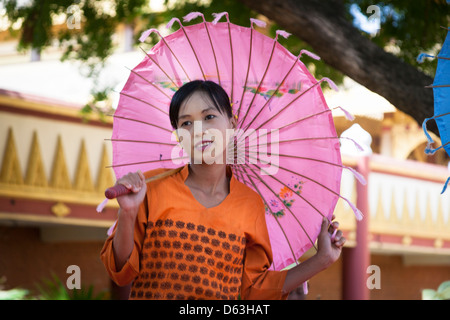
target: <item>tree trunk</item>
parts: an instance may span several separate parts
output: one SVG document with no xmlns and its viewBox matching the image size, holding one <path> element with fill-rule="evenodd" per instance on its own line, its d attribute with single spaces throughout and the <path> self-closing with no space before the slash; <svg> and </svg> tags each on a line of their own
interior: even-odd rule
<svg viewBox="0 0 450 320">
<path fill-rule="evenodd" d="M 312 46 L 315 53 L 319 55 L 324 62 L 353 79 L 370 90 L 377 93 L 385 98 L 398 109 L 411 116 L 421 125 L 424 119 L 433 115 L 434 111 L 432 89 L 424 87 L 432 83 L 433 79 L 390 53 L 385 51 L 365 37 L 345 17 L 345 8 L 339 0 L 243 0 L 239 0 L 250 8 L 264 15 L 285 29 Z M 429 126 L 429 130 L 439 134 L 433 121 Z"/>
</svg>

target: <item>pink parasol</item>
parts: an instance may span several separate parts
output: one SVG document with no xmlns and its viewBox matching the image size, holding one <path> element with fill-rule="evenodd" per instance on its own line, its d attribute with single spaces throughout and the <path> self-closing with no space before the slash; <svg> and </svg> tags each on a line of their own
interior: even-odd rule
<svg viewBox="0 0 450 320">
<path fill-rule="evenodd" d="M 112 138 L 113 148 L 113 166 L 117 179 L 131 171 L 146 171 L 158 168 L 178 168 L 189 162 L 186 156 L 178 145 L 169 120 L 169 105 L 173 94 L 182 84 L 196 79 L 211 80 L 221 85 L 229 95 L 239 128 L 234 137 L 234 152 L 230 153 L 232 171 L 237 179 L 256 191 L 264 201 L 266 209 L 266 220 L 273 253 L 273 270 L 280 270 L 298 261 L 304 252 L 314 246 L 324 216 L 330 221 L 339 197 L 350 204 L 359 220 L 362 216 L 360 211 L 339 194 L 342 170 L 346 168 L 341 162 L 340 147 L 331 112 L 326 103 L 320 85 L 323 80 L 336 87 L 328 78 L 317 81 L 299 59 L 305 54 L 315 59 L 319 57 L 303 49 L 298 56 L 294 56 L 277 41 L 279 36 L 286 37 L 290 34 L 278 30 L 274 40 L 254 30 L 254 25 L 263 26 L 263 22 L 252 18 L 250 28 L 236 25 L 229 22 L 227 13 L 216 14 L 213 22 L 207 22 L 201 13 L 194 12 L 184 17 L 186 22 L 198 17 L 203 17 L 203 22 L 185 27 L 177 17 L 169 22 L 168 29 L 176 22 L 181 28 L 163 38 L 156 29 L 147 30 L 141 37 L 142 42 L 154 31 L 162 39 L 145 56 L 143 61 L 133 69 L 121 93 L 118 107 L 115 113 Z M 112 198 L 118 195 L 113 193 L 106 196 Z M 219 22 L 225 15 L 227 22 Z M 348 168 L 360 179 L 357 173 Z"/>
</svg>

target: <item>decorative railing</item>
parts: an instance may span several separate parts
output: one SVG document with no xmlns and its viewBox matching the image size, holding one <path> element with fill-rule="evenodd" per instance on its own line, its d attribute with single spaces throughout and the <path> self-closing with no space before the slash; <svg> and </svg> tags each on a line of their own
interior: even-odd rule
<svg viewBox="0 0 450 320">
<path fill-rule="evenodd" d="M 450 194 L 448 190 L 441 195 L 442 187 L 450 173 L 445 167 L 411 161 L 401 161 L 372 154 L 369 161 L 369 168 L 367 189 L 369 212 L 363 212 L 365 219 L 369 219 L 369 238 L 372 249 L 384 249 L 404 251 L 422 251 L 446 253 L 450 253 Z M 351 208 L 343 201 L 339 201 L 336 208 L 336 215 L 349 240 L 350 245 L 355 245 L 355 236 L 356 224 Z M 355 178 L 348 172 L 344 172 L 341 185 L 341 194 L 356 203 L 358 198 Z M 358 159 L 352 158 L 344 158 L 344 164 L 356 168 Z"/>
</svg>

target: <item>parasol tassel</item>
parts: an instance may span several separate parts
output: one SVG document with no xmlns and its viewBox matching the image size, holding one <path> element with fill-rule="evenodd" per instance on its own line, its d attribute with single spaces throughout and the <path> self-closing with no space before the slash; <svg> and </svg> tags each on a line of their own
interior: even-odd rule
<svg viewBox="0 0 450 320">
<path fill-rule="evenodd" d="M 175 21 L 177 21 L 180 25 L 182 27 L 181 21 L 177 18 L 176 17 L 172 18 L 167 24 L 166 27 L 167 29 L 171 29 Z"/>
<path fill-rule="evenodd" d="M 151 33 L 155 33 L 159 34 L 159 31 L 156 29 L 152 28 L 150 29 L 149 29 L 143 32 L 142 33 L 139 39 L 140 42 L 144 42 L 149 36 Z"/>
<path fill-rule="evenodd" d="M 337 86 L 332 80 L 327 77 L 323 77 L 320 81 L 320 82 L 322 81 L 326 81 L 332 89 L 336 91 L 337 93 L 339 90 Z"/>
<path fill-rule="evenodd" d="M 427 145 L 425 149 L 425 153 L 428 155 L 434 155 L 435 152 L 439 149 L 441 148 L 434 149 L 431 147 L 431 143 L 427 143 Z"/>
<path fill-rule="evenodd" d="M 190 22 L 190 21 L 195 19 L 200 16 L 204 17 L 202 16 L 204 15 L 200 12 L 192 12 L 183 17 L 183 22 Z"/>
<path fill-rule="evenodd" d="M 341 110 L 344 114 L 347 120 L 348 119 L 350 121 L 354 121 L 355 117 L 349 112 L 343 108 L 339 106 L 337 107 L 336 108 Z"/>
<path fill-rule="evenodd" d="M 352 141 L 357 149 L 359 150 L 357 151 L 363 152 L 364 150 L 361 145 L 358 144 L 354 139 L 347 137 L 341 137 L 338 139 L 346 139 Z"/>
<path fill-rule="evenodd" d="M 97 206 L 96 210 L 98 213 L 102 212 L 107 203 L 108 203 L 109 199 L 107 198 L 106 198 Z"/>
<path fill-rule="evenodd" d="M 225 15 L 227 16 L 227 21 L 228 19 L 228 12 L 223 12 L 219 13 L 214 13 L 212 14 L 214 18 L 214 20 L 212 22 L 213 25 L 216 25 L 221 18 Z"/>
<path fill-rule="evenodd" d="M 257 27 L 264 28 L 266 27 L 266 22 L 254 18 L 250 18 L 251 23 L 252 27 L 254 23 Z"/>
<path fill-rule="evenodd" d="M 303 284 L 303 292 L 305 295 L 308 294 L 308 287 L 307 282 L 306 280 Z"/>
<path fill-rule="evenodd" d="M 107 235 L 110 236 L 112 234 L 115 227 L 117 223 L 117 219 L 113 224 L 107 231 Z"/>
<path fill-rule="evenodd" d="M 317 55 L 305 49 L 302 49 L 300 52 L 299 58 L 303 54 L 305 54 L 315 60 L 320 60 L 321 58 Z"/>
<path fill-rule="evenodd" d="M 425 59 L 425 57 L 435 58 L 435 56 L 423 53 L 420 53 L 417 58 L 416 61 L 419 63 L 423 63 Z"/>
<path fill-rule="evenodd" d="M 363 215 L 361 211 L 357 208 L 356 207 L 352 202 L 345 198 L 341 196 L 340 196 L 343 200 L 347 202 L 348 204 L 352 209 L 355 215 L 355 217 L 357 221 L 361 221 L 363 219 Z"/>
<path fill-rule="evenodd" d="M 428 154 L 432 155 L 437 151 L 443 148 L 449 144 L 450 143 L 447 143 L 443 145 L 439 146 L 441 147 L 435 148 L 436 149 L 431 148 L 431 144 L 429 143 L 428 143 L 425 150 L 425 153 Z"/>
<path fill-rule="evenodd" d="M 429 120 L 434 119 L 434 120 L 437 118 L 449 115 L 450 113 L 447 113 L 443 114 L 437 115 L 431 118 L 426 118 L 423 123 L 422 126 L 422 127 L 427 138 L 427 145 L 425 149 L 425 153 L 431 155 L 432 155 L 438 150 L 447 146 L 450 142 L 445 143 L 445 144 L 440 146 L 440 147 L 433 149 L 431 146 L 434 142 L 427 130 L 426 124 Z"/>
<path fill-rule="evenodd" d="M 283 30 L 277 30 L 276 32 L 276 36 L 275 40 L 276 39 L 278 38 L 278 34 L 279 35 L 285 38 L 286 39 L 292 34 L 290 33 L 289 33 Z"/>
<path fill-rule="evenodd" d="M 426 154 L 435 154 L 433 153 L 437 150 L 435 148 L 434 152 L 432 148 L 431 149 L 431 144 L 435 143 L 434 142 L 427 130 L 426 123 L 430 120 L 435 118 L 433 117 L 431 118 L 426 118 L 423 123 L 422 126 L 424 133 L 427 139 L 427 145 L 425 151 Z"/>
<path fill-rule="evenodd" d="M 366 185 L 367 183 L 367 182 L 363 176 L 358 172 L 356 170 L 352 168 L 347 166 L 343 166 L 344 168 L 349 170 L 350 171 L 351 171 L 354 176 L 362 185 Z"/>
<path fill-rule="evenodd" d="M 442 189 L 441 194 L 443 194 L 445 192 L 450 181 L 450 176 L 446 181 L 444 185 L 443 190 Z"/>
</svg>

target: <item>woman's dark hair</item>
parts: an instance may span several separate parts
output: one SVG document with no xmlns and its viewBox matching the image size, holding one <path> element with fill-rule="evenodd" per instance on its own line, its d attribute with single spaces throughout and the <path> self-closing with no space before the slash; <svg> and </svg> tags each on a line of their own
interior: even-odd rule
<svg viewBox="0 0 450 320">
<path fill-rule="evenodd" d="M 178 126 L 178 121 L 179 111 L 183 102 L 191 96 L 195 92 L 203 92 L 212 102 L 215 108 L 222 114 L 226 114 L 230 119 L 232 116 L 232 109 L 228 95 L 222 87 L 214 82 L 201 80 L 195 80 L 185 84 L 179 88 L 173 96 L 170 104 L 169 115 L 172 126 L 175 130 Z"/>
</svg>

